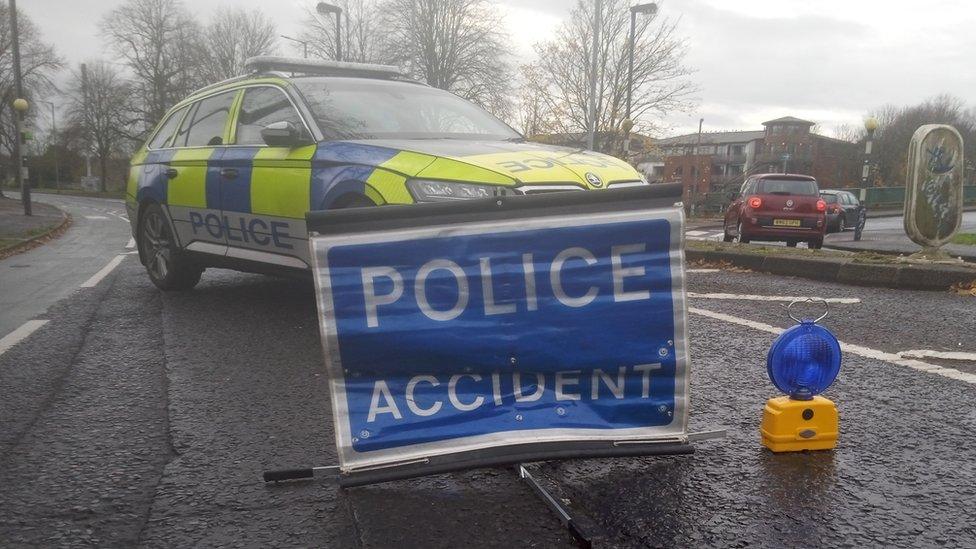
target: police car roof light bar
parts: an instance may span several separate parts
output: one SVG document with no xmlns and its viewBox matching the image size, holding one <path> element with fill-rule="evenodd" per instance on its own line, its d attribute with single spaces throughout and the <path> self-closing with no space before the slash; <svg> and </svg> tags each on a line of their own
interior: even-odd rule
<svg viewBox="0 0 976 549">
<path fill-rule="evenodd" d="M 245 62 L 245 70 L 251 73 L 258 73 L 278 71 L 323 76 L 345 76 L 375 78 L 392 78 L 404 75 L 399 67 L 388 65 L 345 62 L 339 61 L 313 60 L 275 56 L 257 56 L 248 58 Z"/>
</svg>

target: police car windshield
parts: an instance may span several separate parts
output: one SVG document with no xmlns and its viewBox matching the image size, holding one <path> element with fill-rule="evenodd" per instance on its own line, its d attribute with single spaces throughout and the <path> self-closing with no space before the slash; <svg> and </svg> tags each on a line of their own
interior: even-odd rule
<svg viewBox="0 0 976 549">
<path fill-rule="evenodd" d="M 502 140 L 520 138 L 519 134 L 483 109 L 452 94 L 438 89 L 409 83 L 351 78 L 302 78 L 294 81 L 305 98 L 326 139 L 461 139 Z"/>
</svg>

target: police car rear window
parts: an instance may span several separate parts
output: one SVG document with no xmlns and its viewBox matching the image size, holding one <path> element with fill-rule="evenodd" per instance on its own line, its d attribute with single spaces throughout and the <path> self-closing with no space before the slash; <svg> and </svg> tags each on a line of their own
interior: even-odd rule
<svg viewBox="0 0 976 549">
<path fill-rule="evenodd" d="M 312 113 L 326 137 L 332 139 L 424 138 L 482 139 L 508 139 L 520 137 L 517 133 L 504 123 L 476 105 L 442 90 L 409 83 L 349 78 L 309 78 L 296 81 L 298 88 L 307 101 Z"/>
</svg>

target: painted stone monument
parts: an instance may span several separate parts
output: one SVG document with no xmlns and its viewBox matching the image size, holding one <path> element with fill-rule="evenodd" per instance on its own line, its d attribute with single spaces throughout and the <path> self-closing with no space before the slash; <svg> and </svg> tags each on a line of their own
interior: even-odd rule
<svg viewBox="0 0 976 549">
<path fill-rule="evenodd" d="M 904 211 L 904 228 L 910 239 L 924 248 L 922 255 L 942 255 L 938 248 L 952 239 L 960 226 L 963 213 L 963 186 L 964 156 L 963 139 L 953 126 L 932 124 L 919 127 L 914 134 L 910 144 L 907 167 L 906 192 Z"/>
</svg>

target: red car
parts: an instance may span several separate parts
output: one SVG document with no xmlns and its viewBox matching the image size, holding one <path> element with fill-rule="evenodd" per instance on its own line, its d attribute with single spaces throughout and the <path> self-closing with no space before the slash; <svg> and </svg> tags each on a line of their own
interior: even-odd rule
<svg viewBox="0 0 976 549">
<path fill-rule="evenodd" d="M 727 210 L 724 223 L 724 238 L 725 242 L 776 241 L 785 241 L 787 246 L 794 247 L 801 241 L 806 242 L 811 249 L 822 248 L 826 226 L 826 202 L 820 197 L 818 182 L 812 177 L 804 175 L 782 174 L 762 174 L 751 176 L 747 179 Z"/>
</svg>

